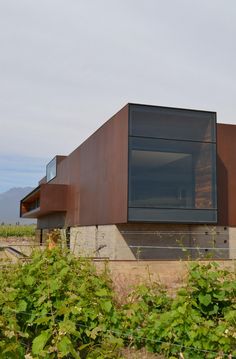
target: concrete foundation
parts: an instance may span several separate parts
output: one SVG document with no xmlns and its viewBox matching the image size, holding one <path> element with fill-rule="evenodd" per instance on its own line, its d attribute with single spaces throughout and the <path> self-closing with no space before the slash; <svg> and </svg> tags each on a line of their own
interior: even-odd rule
<svg viewBox="0 0 236 359">
<path fill-rule="evenodd" d="M 229 227 L 229 258 L 232 259 L 236 259 L 236 228 L 231 227 L 230 229 Z"/>
<path fill-rule="evenodd" d="M 70 249 L 77 255 L 83 255 L 98 258 L 108 258 L 111 260 L 164 260 L 189 259 L 207 258 L 214 259 L 231 259 L 236 258 L 236 228 L 232 228 L 216 226 L 198 225 L 134 224 L 124 224 L 122 225 L 110 225 L 75 227 L 70 228 Z"/>
</svg>

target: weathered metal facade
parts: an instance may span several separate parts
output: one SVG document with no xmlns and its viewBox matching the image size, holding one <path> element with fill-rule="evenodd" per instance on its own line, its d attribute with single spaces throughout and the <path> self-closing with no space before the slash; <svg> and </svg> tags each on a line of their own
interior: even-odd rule
<svg viewBox="0 0 236 359">
<path fill-rule="evenodd" d="M 47 183 L 46 176 L 40 181 L 38 187 L 21 200 L 21 216 L 27 218 L 38 218 L 38 228 L 60 228 L 82 226 L 122 224 L 130 222 L 128 217 L 129 197 L 129 118 L 131 106 L 143 106 L 128 104 L 109 120 L 74 151 L 69 156 L 56 156 L 56 176 Z M 208 223 L 214 223 L 223 226 L 236 226 L 236 207 L 235 203 L 236 193 L 236 164 L 235 160 L 236 146 L 236 125 L 217 124 L 216 150 L 217 158 L 217 204 L 214 208 L 218 214 L 218 219 Z M 195 173 L 195 185 L 199 187 L 198 203 L 204 200 L 204 193 L 207 189 L 208 167 L 199 161 L 199 179 Z M 201 185 L 197 183 L 200 179 L 206 182 Z M 179 113 L 186 111 L 190 112 L 193 110 L 184 110 L 178 109 Z M 157 216 L 155 222 L 163 223 Z M 203 115 L 208 112 L 200 111 L 195 111 Z M 196 223 L 191 220 L 187 223 Z M 167 207 L 164 212 L 168 214 Z M 216 113 L 210 113 L 213 117 Z M 149 222 L 148 219 L 142 222 Z M 204 218 L 200 223 L 204 223 Z"/>
</svg>

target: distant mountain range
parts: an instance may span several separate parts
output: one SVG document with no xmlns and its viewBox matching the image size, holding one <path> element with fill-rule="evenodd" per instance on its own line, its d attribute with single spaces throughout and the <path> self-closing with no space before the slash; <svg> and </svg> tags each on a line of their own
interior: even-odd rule
<svg viewBox="0 0 236 359">
<path fill-rule="evenodd" d="M 33 190 L 33 188 L 31 187 L 26 187 L 22 188 L 13 188 L 4 193 L 0 193 L 0 224 L 4 222 L 6 224 L 16 224 L 18 221 L 22 224 L 27 224 L 33 223 L 37 222 L 33 219 L 22 219 L 19 217 L 20 209 L 20 201 L 25 195 Z"/>
</svg>

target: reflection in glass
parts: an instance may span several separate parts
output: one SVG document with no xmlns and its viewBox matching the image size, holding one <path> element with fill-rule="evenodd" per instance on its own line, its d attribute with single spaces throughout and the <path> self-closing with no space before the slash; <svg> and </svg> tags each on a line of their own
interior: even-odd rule
<svg viewBox="0 0 236 359">
<path fill-rule="evenodd" d="M 130 170 L 129 177 L 129 207 L 180 208 L 211 209 L 216 207 L 215 178 L 215 144 L 185 141 L 160 140 L 156 139 L 130 138 L 130 162 L 129 166 Z"/>
<path fill-rule="evenodd" d="M 177 153 L 154 151 L 133 150 L 131 156 L 132 169 L 131 182 L 132 194 L 130 204 L 131 206 L 150 207 L 192 207 L 193 201 L 192 195 L 193 191 L 192 155 L 184 153 Z"/>
<path fill-rule="evenodd" d="M 128 215 L 129 221 L 166 222 L 199 223 L 216 223 L 217 219 L 216 196 L 216 113 L 212 112 L 179 109 L 131 104 L 129 115 L 129 194 Z"/>
<path fill-rule="evenodd" d="M 56 177 L 56 156 L 54 159 L 49 162 L 46 168 L 46 174 L 47 182 L 49 182 L 51 180 Z"/>
<path fill-rule="evenodd" d="M 130 124 L 129 135 L 132 136 L 153 137 L 158 138 L 174 139 L 189 140 L 205 142 L 215 142 L 215 132 L 216 114 L 213 112 L 177 109 L 171 108 L 166 108 L 151 106 L 131 105 L 130 110 Z"/>
</svg>

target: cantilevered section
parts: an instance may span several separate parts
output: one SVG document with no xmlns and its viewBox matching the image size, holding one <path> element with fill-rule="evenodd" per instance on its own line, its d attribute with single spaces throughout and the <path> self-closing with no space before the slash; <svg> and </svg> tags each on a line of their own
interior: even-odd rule
<svg viewBox="0 0 236 359">
<path fill-rule="evenodd" d="M 41 184 L 21 200 L 20 207 L 20 216 L 23 218 L 38 218 L 44 215 L 49 214 L 55 212 L 65 212 L 67 209 L 67 194 L 68 186 L 61 184 L 53 184 L 45 183 Z"/>
<path fill-rule="evenodd" d="M 51 228 L 55 223 L 59 211 L 67 211 L 60 224 L 67 227 L 79 226 L 121 224 L 137 222 L 144 223 L 198 223 L 213 224 L 217 223 L 217 159 L 216 136 L 216 113 L 212 112 L 135 104 L 128 104 L 105 123 L 68 156 L 56 156 L 47 164 L 46 175 L 39 183 L 39 187 L 21 201 L 21 217 L 39 218 L 38 227 L 42 224 Z M 66 184 L 69 186 L 68 201 Z"/>
</svg>

